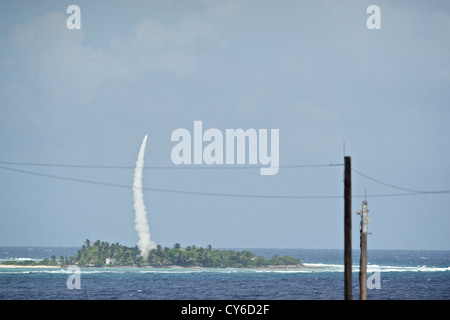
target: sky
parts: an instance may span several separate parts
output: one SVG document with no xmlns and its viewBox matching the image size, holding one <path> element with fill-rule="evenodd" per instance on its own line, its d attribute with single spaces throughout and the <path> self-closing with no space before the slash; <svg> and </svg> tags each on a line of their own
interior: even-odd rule
<svg viewBox="0 0 450 320">
<path fill-rule="evenodd" d="M 0 16 L 0 246 L 81 246 L 85 239 L 117 242 L 134 247 L 138 240 L 134 224 L 132 183 L 134 168 L 142 139 L 148 133 L 143 179 L 144 197 L 152 241 L 170 248 L 174 243 L 221 248 L 279 248 L 342 249 L 344 245 L 344 155 L 352 158 L 352 247 L 359 248 L 359 215 L 365 195 L 370 212 L 368 249 L 450 249 L 450 124 L 450 3 L 446 1 L 286 1 L 204 1 L 2 1 Z M 171 141 L 172 132 L 182 127 L 194 135 L 194 121 L 202 121 L 203 131 L 213 127 L 225 135 L 226 129 L 279 129 L 279 171 L 273 175 L 261 175 L 258 164 L 253 169 L 240 165 L 183 165 L 192 169 L 180 169 L 172 162 L 171 153 L 177 142 Z M 80 7 L 81 30 L 67 28 L 72 12 L 65 12 L 72 3 Z M 366 10 L 371 4 L 380 8 L 378 17 Z M 380 29 L 368 29 L 368 22 L 378 21 Z"/>
</svg>

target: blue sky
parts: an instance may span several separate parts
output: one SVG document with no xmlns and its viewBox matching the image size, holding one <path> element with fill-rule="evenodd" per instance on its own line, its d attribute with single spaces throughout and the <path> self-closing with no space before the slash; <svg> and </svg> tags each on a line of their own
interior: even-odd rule
<svg viewBox="0 0 450 320">
<path fill-rule="evenodd" d="M 33 173 L 0 169 L 0 245 L 81 245 L 86 238 L 135 245 L 137 241 L 131 189 L 44 177 L 34 173 L 131 186 L 134 166 L 142 138 L 149 132 L 145 166 L 171 166 L 172 132 L 179 127 L 193 131 L 194 120 L 202 120 L 205 129 L 280 129 L 280 165 L 342 164 L 344 155 L 351 156 L 353 168 L 385 185 L 353 172 L 353 248 L 359 247 L 359 218 L 357 214 L 366 189 L 371 218 L 369 249 L 450 249 L 448 193 L 392 196 L 409 192 L 388 186 L 427 191 L 450 190 L 450 4 L 446 1 L 189 1 L 76 1 L 81 10 L 81 30 L 69 30 L 66 26 L 68 1 L 2 1 L 0 13 L 0 150 L 0 166 Z M 330 198 L 285 199 L 206 196 L 144 191 L 152 240 L 164 246 L 189 245 L 227 247 L 343 248 L 343 166 L 282 168 L 274 176 L 261 176 L 258 169 L 172 170 L 144 169 L 144 188 L 250 195 L 334 196 Z M 366 7 L 374 4 L 381 8 L 381 30 L 368 30 Z M 16 163 L 122 166 L 131 168 L 93 168 L 20 165 Z"/>
</svg>

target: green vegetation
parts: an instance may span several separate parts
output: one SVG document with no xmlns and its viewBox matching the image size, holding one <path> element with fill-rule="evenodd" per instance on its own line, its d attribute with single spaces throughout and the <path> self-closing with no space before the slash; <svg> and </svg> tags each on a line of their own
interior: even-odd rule
<svg viewBox="0 0 450 320">
<path fill-rule="evenodd" d="M 140 266 L 144 265 L 144 260 L 140 253 L 139 249 L 136 247 L 127 247 L 116 243 L 110 244 L 106 242 L 98 240 L 92 244 L 88 239 L 85 242 L 75 255 L 69 258 L 70 264 L 75 264 L 82 267 L 102 267 L 106 265 L 111 266 Z"/>
<path fill-rule="evenodd" d="M 158 246 L 150 251 L 145 259 L 137 247 L 129 247 L 121 245 L 117 243 L 110 244 L 106 242 L 98 240 L 92 244 L 88 239 L 82 246 L 74 256 L 68 258 L 60 257 L 59 262 L 54 255 L 51 259 L 45 259 L 37 263 L 33 261 L 25 261 L 21 262 L 11 261 L 6 261 L 2 264 L 17 265 L 47 265 L 49 266 L 74 264 L 83 267 L 126 266 L 143 267 L 147 266 L 156 267 L 171 267 L 175 266 L 184 267 L 230 268 L 282 267 L 285 266 L 301 266 L 300 260 L 294 257 L 287 255 L 282 257 L 274 256 L 268 260 L 263 256 L 257 256 L 248 250 L 240 251 L 213 249 L 210 244 L 206 248 L 198 247 L 192 245 L 183 249 L 178 242 L 171 248 Z"/>
<path fill-rule="evenodd" d="M 189 246 L 184 249 L 181 248 L 179 244 L 175 244 L 172 249 L 166 247 L 161 249 L 161 245 L 150 251 L 146 262 L 151 266 L 162 266 L 198 267 L 225 268 L 231 267 L 236 268 L 244 268 L 293 265 L 301 265 L 299 259 L 289 256 L 279 257 L 275 256 L 268 260 L 263 256 L 255 256 L 252 252 L 245 250 L 240 252 L 231 250 L 220 250 L 212 249 L 211 244 L 205 248 L 193 246 Z"/>
</svg>

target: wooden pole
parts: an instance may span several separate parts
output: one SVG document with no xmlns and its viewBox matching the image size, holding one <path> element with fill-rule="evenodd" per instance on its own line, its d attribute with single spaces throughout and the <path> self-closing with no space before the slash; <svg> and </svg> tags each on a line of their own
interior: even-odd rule
<svg viewBox="0 0 450 320">
<path fill-rule="evenodd" d="M 351 157 L 344 157 L 345 162 L 344 181 L 344 202 L 345 200 L 344 209 L 344 247 L 345 245 L 344 254 L 344 262 L 345 266 L 344 273 L 344 288 L 345 300 L 352 300 L 352 245 L 351 234 L 352 230 L 351 219 L 351 203 L 352 199 L 351 186 Z"/>
<path fill-rule="evenodd" d="M 368 235 L 367 228 L 368 217 L 367 215 L 368 211 L 367 207 L 367 200 L 363 201 L 361 216 L 361 230 L 360 247 L 361 251 L 360 264 L 360 300 L 367 300 L 367 233 Z"/>
<path fill-rule="evenodd" d="M 367 296 L 367 284 L 366 280 L 367 276 L 367 234 L 362 233 L 361 236 L 361 248 L 360 269 L 360 300 L 366 300 Z"/>
</svg>

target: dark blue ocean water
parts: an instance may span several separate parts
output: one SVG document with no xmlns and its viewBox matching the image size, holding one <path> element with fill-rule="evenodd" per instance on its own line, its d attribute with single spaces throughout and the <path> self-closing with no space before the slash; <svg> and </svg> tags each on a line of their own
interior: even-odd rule
<svg viewBox="0 0 450 320">
<path fill-rule="evenodd" d="M 104 300 L 121 299 L 131 300 L 140 299 L 172 300 L 177 299 L 195 300 L 199 299 L 242 300 L 250 300 L 265 299 L 269 300 L 324 299 L 343 299 L 344 295 L 343 250 L 276 249 L 249 249 L 256 254 L 270 257 L 275 254 L 280 256 L 287 254 L 297 257 L 309 268 L 303 269 L 195 269 L 171 268 L 82 268 L 79 275 L 80 289 L 68 289 L 66 280 L 75 274 L 66 268 L 0 268 L 0 300 L 37 299 L 53 300 L 60 299 L 100 299 Z M 374 287 L 367 292 L 367 299 L 388 300 L 450 300 L 450 251 L 368 250 L 368 274 Z M 13 259 L 20 260 L 31 259 L 38 260 L 55 255 L 56 257 L 73 255 L 78 248 L 66 248 L 48 247 L 42 248 L 0 247 L 0 262 Z M 353 299 L 359 299 L 359 251 L 354 251 L 353 260 Z"/>
</svg>

